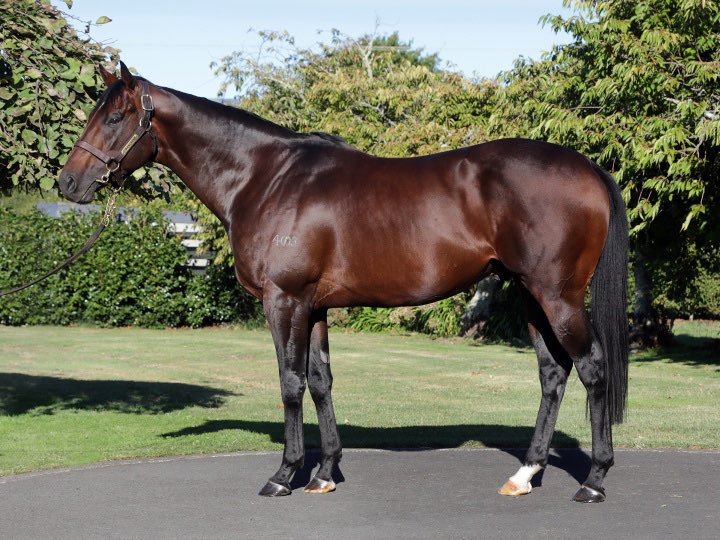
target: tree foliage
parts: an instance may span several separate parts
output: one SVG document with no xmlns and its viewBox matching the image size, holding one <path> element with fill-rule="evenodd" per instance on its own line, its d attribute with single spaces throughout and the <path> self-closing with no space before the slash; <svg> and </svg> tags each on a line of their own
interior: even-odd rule
<svg viewBox="0 0 720 540">
<path fill-rule="evenodd" d="M 97 65 L 108 60 L 116 51 L 79 36 L 60 12 L 47 1 L 19 0 L 0 0 L 0 155 L 0 191 L 7 193 L 15 189 L 29 190 L 41 188 L 47 190 L 54 188 L 56 175 L 83 129 L 90 109 L 105 87 L 97 74 Z"/>
<path fill-rule="evenodd" d="M 440 69 L 437 55 L 426 55 L 394 34 L 380 37 L 369 35 L 354 39 L 333 30 L 331 42 L 320 45 L 319 50 L 298 48 L 288 33 L 268 32 L 260 33 L 265 42 L 264 52 L 256 57 L 240 50 L 225 58 L 216 66 L 216 73 L 226 78 L 220 93 L 233 89 L 239 93 L 241 106 L 275 122 L 298 131 L 323 131 L 340 136 L 364 151 L 383 156 L 412 156 L 481 142 L 484 137 L 481 118 L 488 113 L 484 108 L 486 87 L 470 82 L 460 74 Z"/>
<path fill-rule="evenodd" d="M 489 128 L 492 134 L 518 134 L 558 142 L 588 154 L 614 173 L 622 185 L 634 235 L 648 227 L 661 215 L 672 236 L 684 231 L 717 237 L 718 180 L 720 136 L 720 9 L 717 2 L 704 0 L 565 0 L 563 4 L 576 8 L 575 16 L 546 16 L 543 21 L 557 31 L 565 31 L 574 37 L 570 44 L 556 46 L 538 62 L 519 60 L 512 71 L 506 72 Z"/>
</svg>

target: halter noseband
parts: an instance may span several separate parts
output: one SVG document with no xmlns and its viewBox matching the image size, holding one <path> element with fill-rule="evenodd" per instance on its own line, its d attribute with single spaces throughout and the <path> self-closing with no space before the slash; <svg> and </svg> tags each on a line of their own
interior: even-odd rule
<svg viewBox="0 0 720 540">
<path fill-rule="evenodd" d="M 151 125 L 151 118 L 154 111 L 154 104 L 152 96 L 149 93 L 149 86 L 147 81 L 138 78 L 141 86 L 141 105 L 144 112 L 140 119 L 139 124 L 128 141 L 122 147 L 119 152 L 108 154 L 92 145 L 82 140 L 77 141 L 74 146 L 83 149 L 99 159 L 105 164 L 107 171 L 103 174 L 101 178 L 94 180 L 101 184 L 109 184 L 112 174 L 119 170 L 122 161 L 139 140 L 150 131 Z"/>
</svg>

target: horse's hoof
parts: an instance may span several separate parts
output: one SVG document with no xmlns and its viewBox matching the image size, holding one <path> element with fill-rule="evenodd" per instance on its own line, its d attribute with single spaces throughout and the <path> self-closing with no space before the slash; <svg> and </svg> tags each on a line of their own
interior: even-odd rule
<svg viewBox="0 0 720 540">
<path fill-rule="evenodd" d="M 521 486 L 516 484 L 509 479 L 497 492 L 502 495 L 509 496 L 518 497 L 530 493 L 532 489 L 529 481 L 526 486 Z"/>
<path fill-rule="evenodd" d="M 605 501 L 606 498 L 604 489 L 600 488 L 592 488 L 583 484 L 573 498 L 573 501 L 577 502 L 588 503 L 597 503 Z"/>
<path fill-rule="evenodd" d="M 266 497 L 274 497 L 291 495 L 291 491 L 289 487 L 276 483 L 272 481 L 268 481 L 266 485 L 260 490 L 259 495 Z"/>
<path fill-rule="evenodd" d="M 303 490 L 307 493 L 328 493 L 334 491 L 336 488 L 336 484 L 331 480 L 324 480 L 317 477 L 313 477 L 313 478 Z"/>
</svg>

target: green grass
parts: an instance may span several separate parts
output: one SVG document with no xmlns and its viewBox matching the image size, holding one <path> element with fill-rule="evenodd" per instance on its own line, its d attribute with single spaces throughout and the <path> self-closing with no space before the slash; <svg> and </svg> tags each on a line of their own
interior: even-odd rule
<svg viewBox="0 0 720 540">
<path fill-rule="evenodd" d="M 274 350 L 268 331 L 236 329 L 165 330 L 34 327 L 0 327 L 0 475 L 114 459 L 201 453 L 278 449 L 282 447 L 282 415 Z M 435 340 L 422 336 L 336 333 L 330 334 L 335 404 L 344 447 L 481 446 L 527 446 L 540 399 L 534 351 L 501 345 L 479 346 L 463 339 Z M 630 368 L 630 408 L 627 422 L 613 431 L 616 447 L 720 448 L 720 348 L 706 344 L 720 332 L 720 324 L 712 323 L 704 331 L 697 322 L 678 325 L 681 346 L 634 356 Z M 583 387 L 573 373 L 557 426 L 555 446 L 590 446 Z M 308 394 L 305 413 L 307 442 L 312 447 L 319 443 L 314 411 Z"/>
</svg>

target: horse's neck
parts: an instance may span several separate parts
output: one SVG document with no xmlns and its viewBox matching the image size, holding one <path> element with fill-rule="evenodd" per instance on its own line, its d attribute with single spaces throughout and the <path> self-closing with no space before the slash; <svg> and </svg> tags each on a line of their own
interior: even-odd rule
<svg viewBox="0 0 720 540">
<path fill-rule="evenodd" d="M 263 158 L 269 159 L 268 153 L 279 147 L 278 142 L 293 136 L 293 132 L 244 111 L 232 109 L 179 92 L 164 90 L 156 101 L 154 123 L 158 136 L 158 149 L 157 162 L 170 168 L 222 222 L 228 223 L 233 202 L 242 190 L 246 188 L 257 172 L 254 155 L 259 147 L 263 147 Z"/>
</svg>

